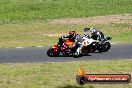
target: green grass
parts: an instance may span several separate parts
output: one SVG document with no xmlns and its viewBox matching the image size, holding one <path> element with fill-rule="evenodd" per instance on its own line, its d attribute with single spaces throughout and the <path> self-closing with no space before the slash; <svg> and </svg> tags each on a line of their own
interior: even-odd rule
<svg viewBox="0 0 132 88">
<path fill-rule="evenodd" d="M 124 23 L 113 23 L 103 24 L 87 25 L 61 24 L 51 24 L 49 19 L 62 18 L 71 18 L 84 17 L 115 14 L 123 14 L 127 13 L 132 14 L 132 0 L 0 0 L 0 47 L 10 47 L 27 46 L 48 45 L 52 45 L 57 43 L 57 37 L 51 37 L 44 34 L 54 34 L 67 33 L 71 30 L 76 30 L 78 34 L 83 34 L 82 28 L 87 27 L 95 27 L 99 29 L 104 32 L 106 36 L 112 36 L 113 38 L 112 42 L 121 43 L 128 42 L 132 42 L 132 25 Z M 111 74 L 118 73 L 128 73 L 132 75 L 132 60 L 100 60 L 98 61 L 92 61 L 62 62 L 40 63 L 28 63 L 4 64 L 0 64 L 0 88 L 56 88 L 83 88 L 81 87 L 88 88 L 118 88 L 116 87 L 124 88 L 131 88 L 132 84 L 103 84 L 104 85 L 99 84 L 95 85 L 96 84 L 89 84 L 84 86 L 80 86 L 76 84 L 75 79 L 77 69 L 80 64 L 86 69 L 87 73 L 113 73 Z"/>
<path fill-rule="evenodd" d="M 114 38 L 112 40 L 111 42 L 117 43 L 121 43 L 132 42 L 132 30 L 132 26 L 131 24 L 127 24 L 123 23 L 122 24 L 112 23 L 105 24 L 89 25 L 83 25 L 65 24 L 49 24 L 49 22 L 29 22 L 25 23 L 21 23 L 7 24 L 0 25 L 0 47 L 10 47 L 27 46 L 31 46 L 48 45 L 52 45 L 57 43 L 59 37 L 49 36 L 45 34 L 56 34 L 67 33 L 71 30 L 75 30 L 78 33 L 82 35 L 84 32 L 83 33 L 82 28 L 89 27 L 95 27 L 103 32 L 106 36 L 110 36 Z"/>
<path fill-rule="evenodd" d="M 44 34 L 52 34 L 67 33 L 71 30 L 76 30 L 78 33 L 83 34 L 83 33 L 80 29 L 84 28 L 85 27 L 95 27 L 100 29 L 108 36 L 112 36 L 113 38 L 112 42 L 121 43 L 127 42 L 131 42 L 132 40 L 132 34 L 131 36 L 132 30 L 132 25 L 123 23 L 124 24 L 116 24 L 108 23 L 110 24 L 90 25 L 86 25 L 62 24 L 51 24 L 48 22 L 53 21 L 48 19 L 63 18 L 69 18 L 96 16 L 101 15 L 120 14 L 124 14 L 128 13 L 131 14 L 132 8 L 131 3 L 132 5 L 132 0 L 0 0 L 0 47 L 8 47 L 27 46 L 48 45 L 50 45 L 54 43 L 57 43 L 57 37 L 50 37 Z M 132 19 L 127 19 L 130 20 Z"/>
<path fill-rule="evenodd" d="M 119 14 L 127 13 L 131 13 L 132 9 L 132 0 L 0 0 L 0 22 L 5 23 L 9 23 L 14 21 L 35 20 L 41 20 L 59 18 L 82 17 L 95 16 L 102 15 Z"/>
<path fill-rule="evenodd" d="M 79 61 L 67 62 L 63 62 L 37 63 L 28 63 L 4 64 L 0 64 L 0 88 L 70 88 L 68 87 L 73 88 L 98 88 L 118 88 L 116 87 L 125 88 L 130 88 L 132 87 L 132 83 L 128 84 L 87 84 L 83 86 L 79 86 L 76 82 L 75 78 L 77 73 L 77 70 L 80 65 L 85 69 L 87 73 L 100 74 L 122 74 L 122 73 L 127 74 L 131 74 L 132 76 L 132 60 L 98 60 L 94 61 L 94 60 L 92 61 Z"/>
</svg>

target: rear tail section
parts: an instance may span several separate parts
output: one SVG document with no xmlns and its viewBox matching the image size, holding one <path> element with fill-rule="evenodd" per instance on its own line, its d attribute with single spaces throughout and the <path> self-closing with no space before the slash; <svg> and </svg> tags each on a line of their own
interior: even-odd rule
<svg viewBox="0 0 132 88">
<path fill-rule="evenodd" d="M 111 37 L 106 37 L 107 40 L 111 40 L 113 38 Z"/>
</svg>

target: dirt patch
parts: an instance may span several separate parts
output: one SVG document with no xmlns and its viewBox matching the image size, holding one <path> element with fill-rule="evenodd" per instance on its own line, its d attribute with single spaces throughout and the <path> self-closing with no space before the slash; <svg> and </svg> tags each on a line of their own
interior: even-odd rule
<svg viewBox="0 0 132 88">
<path fill-rule="evenodd" d="M 132 14 L 125 14 L 121 15 L 114 15 L 100 16 L 89 17 L 83 18 L 69 18 L 55 19 L 51 21 L 51 24 L 100 24 L 115 23 L 127 23 L 132 24 Z"/>
<path fill-rule="evenodd" d="M 58 34 L 41 34 L 44 36 L 57 37 L 59 37 L 63 35 L 66 35 L 66 33 L 62 33 Z"/>
<path fill-rule="evenodd" d="M 52 24 L 102 24 L 115 23 L 119 23 L 117 24 L 123 23 L 132 24 L 132 14 L 122 14 L 120 15 L 114 15 L 100 16 L 89 17 L 83 18 L 66 18 L 58 19 L 54 19 L 49 22 Z M 55 37 L 59 37 L 63 35 L 66 35 L 66 33 L 54 34 L 47 33 L 47 34 L 41 34 L 45 36 L 46 35 L 46 36 Z M 117 32 L 125 31 L 132 30 L 130 29 L 126 29 L 122 30 L 117 30 Z M 112 32 L 115 32 L 115 30 L 113 31 L 112 29 Z"/>
</svg>

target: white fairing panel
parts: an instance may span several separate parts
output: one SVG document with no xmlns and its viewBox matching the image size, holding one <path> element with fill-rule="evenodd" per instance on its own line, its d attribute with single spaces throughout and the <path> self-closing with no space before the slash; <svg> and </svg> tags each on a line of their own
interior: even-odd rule
<svg viewBox="0 0 132 88">
<path fill-rule="evenodd" d="M 84 44 L 88 45 L 92 43 L 96 41 L 93 39 L 89 39 L 85 37 L 83 37 L 83 44 L 86 43 Z"/>
</svg>

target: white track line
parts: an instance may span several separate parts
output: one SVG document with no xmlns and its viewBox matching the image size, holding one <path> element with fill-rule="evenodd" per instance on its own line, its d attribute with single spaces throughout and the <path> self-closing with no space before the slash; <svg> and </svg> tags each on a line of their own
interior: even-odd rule
<svg viewBox="0 0 132 88">
<path fill-rule="evenodd" d="M 16 48 L 20 48 L 18 49 L 25 48 L 29 48 L 27 47 L 14 47 Z M 45 46 L 31 46 L 33 47 L 37 47 L 40 48 Z M 29 47 L 30 47 L 30 46 L 29 45 Z"/>
<path fill-rule="evenodd" d="M 119 44 L 117 43 L 110 43 L 113 44 Z"/>
<path fill-rule="evenodd" d="M 45 47 L 43 46 L 35 46 L 38 47 Z"/>
<path fill-rule="evenodd" d="M 25 48 L 23 47 L 15 47 L 18 48 Z"/>
</svg>

